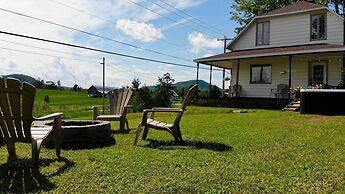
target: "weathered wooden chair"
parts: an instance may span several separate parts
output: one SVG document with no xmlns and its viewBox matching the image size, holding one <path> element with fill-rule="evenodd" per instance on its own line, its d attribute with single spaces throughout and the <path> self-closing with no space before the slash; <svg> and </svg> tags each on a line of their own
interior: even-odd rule
<svg viewBox="0 0 345 194">
<path fill-rule="evenodd" d="M 108 115 L 98 115 L 98 108 L 104 106 L 94 106 L 93 109 L 93 120 L 97 120 L 116 121 L 120 121 L 120 130 L 124 130 L 125 124 L 127 125 L 127 129 L 129 130 L 129 128 L 128 121 L 126 117 L 127 113 L 127 108 L 131 107 L 128 103 L 130 99 L 132 94 L 132 89 L 123 88 L 121 89 L 116 89 L 108 93 L 109 105 L 110 106 L 105 106 L 110 109 L 110 114 Z"/>
<path fill-rule="evenodd" d="M 277 87 L 277 89 L 271 89 L 271 94 L 274 94 L 276 98 L 286 98 L 288 97 L 289 89 L 288 85 L 286 84 L 278 84 Z"/>
<path fill-rule="evenodd" d="M 148 133 L 149 128 L 151 128 L 159 130 L 164 130 L 170 133 L 174 138 L 176 142 L 181 142 L 183 141 L 182 136 L 179 125 L 182 117 L 187 105 L 191 99 L 193 95 L 197 90 L 198 89 L 198 85 L 193 85 L 188 91 L 182 103 L 181 108 L 157 108 L 147 109 L 143 111 L 143 114 L 141 123 L 139 123 L 136 134 L 134 145 L 137 145 L 141 129 L 144 125 L 144 131 L 142 139 L 146 140 Z M 174 113 L 178 113 L 174 121 L 174 123 L 170 124 L 169 124 L 155 120 L 155 113 L 157 112 Z M 147 119 L 148 112 L 149 113 L 151 113 L 150 119 Z"/>
<path fill-rule="evenodd" d="M 38 167 L 40 149 L 43 144 L 49 135 L 55 135 L 55 145 L 57 157 L 60 157 L 61 143 L 61 121 L 62 113 L 56 113 L 39 118 L 34 118 L 32 115 L 35 93 L 35 87 L 27 83 L 23 83 L 16 79 L 4 78 L 0 78 L 0 142 L 4 142 L 6 144 L 10 160 L 11 159 L 17 159 L 15 147 L 15 142 L 32 143 L 32 162 L 34 167 Z M 51 120 L 54 119 L 53 126 L 35 127 L 32 126 L 33 121 Z"/>
<path fill-rule="evenodd" d="M 242 89 L 242 86 L 237 84 L 233 85 L 231 92 L 231 96 L 234 97 L 240 97 L 240 93 Z"/>
</svg>

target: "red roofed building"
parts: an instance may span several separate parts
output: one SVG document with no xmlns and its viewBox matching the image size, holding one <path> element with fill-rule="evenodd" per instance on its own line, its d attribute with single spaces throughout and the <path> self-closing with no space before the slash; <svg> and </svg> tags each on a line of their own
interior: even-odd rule
<svg viewBox="0 0 345 194">
<path fill-rule="evenodd" d="M 227 45 L 228 53 L 221 54 L 193 60 L 199 64 L 204 64 L 232 70 L 231 82 L 230 86 L 234 95 L 242 97 L 278 98 L 294 98 L 289 89 L 299 86 L 306 88 L 310 85 L 315 84 L 323 84 L 333 86 L 337 86 L 342 80 L 344 65 L 343 59 L 345 54 L 343 18 L 326 7 L 305 1 L 299 1 L 299 2 L 268 12 L 260 16 L 255 17 L 233 41 Z M 287 87 L 287 92 L 278 94 L 278 85 Z"/>
</svg>

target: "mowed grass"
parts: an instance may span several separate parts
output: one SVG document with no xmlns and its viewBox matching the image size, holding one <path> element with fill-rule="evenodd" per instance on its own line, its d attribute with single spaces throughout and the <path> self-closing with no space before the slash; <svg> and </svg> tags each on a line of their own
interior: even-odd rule
<svg viewBox="0 0 345 194">
<path fill-rule="evenodd" d="M 19 159 L 17 163 L 6 163 L 7 151 L 3 145 L 0 150 L 0 192 L 45 192 L 68 193 L 216 193 L 224 192 L 255 193 L 345 193 L 345 117 L 339 116 L 332 117 L 313 115 L 301 115 L 297 113 L 285 113 L 278 111 L 256 110 L 255 112 L 238 114 L 230 113 L 231 109 L 227 108 L 218 108 L 196 107 L 189 107 L 181 122 L 182 134 L 186 142 L 182 145 L 174 144 L 170 135 L 163 131 L 150 130 L 147 141 L 140 141 L 138 146 L 133 146 L 136 126 L 140 120 L 142 114 L 136 113 L 129 114 L 129 124 L 133 130 L 127 134 L 121 134 L 115 133 L 116 145 L 101 148 L 73 150 L 62 150 L 62 160 L 55 159 L 54 150 L 43 148 L 40 155 L 41 167 L 38 172 L 30 168 L 31 156 L 31 145 L 17 144 L 17 152 Z M 100 103 L 101 99 L 90 99 L 80 94 L 66 94 L 65 98 L 62 93 L 56 92 L 60 102 L 56 102 L 53 92 L 49 94 L 51 102 L 50 109 L 64 112 L 69 118 L 91 119 L 91 113 L 88 107 Z M 172 115 L 159 115 L 164 120 L 168 121 L 174 119 Z M 113 123 L 112 127 L 117 128 L 119 123 Z M 37 113 L 49 113 L 45 111 Z"/>
</svg>

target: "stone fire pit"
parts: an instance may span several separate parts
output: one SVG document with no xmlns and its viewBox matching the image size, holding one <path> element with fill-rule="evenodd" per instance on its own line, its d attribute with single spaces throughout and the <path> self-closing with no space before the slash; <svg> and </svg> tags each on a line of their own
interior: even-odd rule
<svg viewBox="0 0 345 194">
<path fill-rule="evenodd" d="M 62 148 L 73 147 L 83 148 L 86 147 L 100 147 L 114 143 L 115 139 L 111 133 L 111 129 L 110 122 L 106 121 L 83 121 L 67 120 L 62 122 Z M 52 147 L 54 144 L 54 138 L 48 139 L 46 143 L 47 147 Z M 53 124 L 51 121 L 49 122 L 34 124 L 37 126 L 47 125 L 51 126 Z"/>
</svg>

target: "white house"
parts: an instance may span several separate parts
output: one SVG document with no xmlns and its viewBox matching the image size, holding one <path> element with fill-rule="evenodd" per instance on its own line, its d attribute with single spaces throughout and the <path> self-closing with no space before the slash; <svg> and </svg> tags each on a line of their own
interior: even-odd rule
<svg viewBox="0 0 345 194">
<path fill-rule="evenodd" d="M 232 75 L 231 86 L 237 85 L 241 85 L 240 97 L 257 97 L 266 98 L 275 97 L 271 92 L 280 84 L 284 84 L 291 88 L 299 86 L 306 88 L 311 84 L 317 84 L 321 83 L 333 86 L 337 85 L 341 82 L 344 69 L 344 63 L 345 47 L 343 18 L 326 7 L 312 3 L 303 1 L 302 1 L 271 11 L 260 16 L 255 17 L 245 28 L 226 48 L 231 52 L 193 60 L 197 63 L 224 68 L 232 70 Z M 289 93 L 286 97 L 291 97 Z"/>
</svg>

